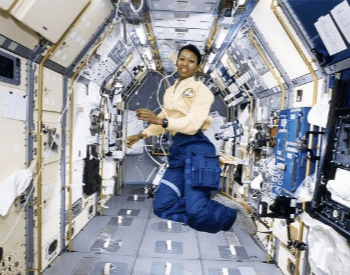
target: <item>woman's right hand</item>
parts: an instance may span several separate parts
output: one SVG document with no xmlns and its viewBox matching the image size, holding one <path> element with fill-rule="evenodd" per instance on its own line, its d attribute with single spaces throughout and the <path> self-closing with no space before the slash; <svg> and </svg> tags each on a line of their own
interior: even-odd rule
<svg viewBox="0 0 350 275">
<path fill-rule="evenodd" d="M 133 144 L 137 143 L 139 140 L 143 138 L 143 135 L 141 131 L 139 134 L 137 134 L 130 136 L 126 137 L 125 142 L 124 140 L 125 145 L 129 148 L 132 148 Z"/>
</svg>

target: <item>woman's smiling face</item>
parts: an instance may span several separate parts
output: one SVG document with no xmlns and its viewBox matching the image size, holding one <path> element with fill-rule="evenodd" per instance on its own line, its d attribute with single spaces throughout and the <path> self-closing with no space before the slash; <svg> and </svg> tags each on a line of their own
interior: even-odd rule
<svg viewBox="0 0 350 275">
<path fill-rule="evenodd" d="M 177 70 L 181 79 L 186 79 L 184 78 L 192 77 L 195 73 L 197 69 L 198 65 L 197 63 L 198 59 L 196 55 L 191 51 L 187 49 L 183 49 L 185 50 L 182 50 L 178 57 L 176 65 L 177 65 Z"/>
</svg>

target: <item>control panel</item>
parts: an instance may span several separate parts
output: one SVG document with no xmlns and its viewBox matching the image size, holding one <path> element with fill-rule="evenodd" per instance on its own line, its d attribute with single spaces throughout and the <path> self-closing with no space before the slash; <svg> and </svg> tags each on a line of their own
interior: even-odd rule
<svg viewBox="0 0 350 275">
<path fill-rule="evenodd" d="M 20 85 L 21 75 L 21 61 L 20 59 L 6 53 L 2 51 L 0 51 L 0 82 L 4 82 L 16 85 Z"/>
<path fill-rule="evenodd" d="M 283 175 L 274 188 L 275 194 L 283 195 L 293 194 L 305 178 L 307 160 L 309 153 L 307 146 L 308 138 L 309 137 L 308 132 L 310 128 L 310 125 L 307 121 L 307 115 L 310 109 L 311 108 L 306 107 L 290 109 L 280 111 L 278 131 L 276 137 L 275 151 L 276 159 L 276 165 Z M 313 161 L 310 170 L 310 174 L 314 173 L 315 164 Z"/>
</svg>

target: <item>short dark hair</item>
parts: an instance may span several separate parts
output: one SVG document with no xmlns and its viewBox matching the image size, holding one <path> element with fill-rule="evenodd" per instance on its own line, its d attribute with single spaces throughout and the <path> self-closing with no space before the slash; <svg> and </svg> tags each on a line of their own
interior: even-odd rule
<svg viewBox="0 0 350 275">
<path fill-rule="evenodd" d="M 197 57 L 197 65 L 200 64 L 201 60 L 201 56 L 200 52 L 197 47 L 191 44 L 187 44 L 189 45 L 184 46 L 179 50 L 178 57 L 179 57 L 182 51 L 187 49 L 188 50 L 189 50 L 194 53 Z"/>
</svg>

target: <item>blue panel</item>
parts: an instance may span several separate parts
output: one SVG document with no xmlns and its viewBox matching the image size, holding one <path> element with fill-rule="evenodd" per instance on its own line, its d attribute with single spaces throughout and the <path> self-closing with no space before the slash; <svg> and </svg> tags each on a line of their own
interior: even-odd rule
<svg viewBox="0 0 350 275">
<path fill-rule="evenodd" d="M 302 147 L 297 143 L 305 137 L 307 131 L 309 131 L 310 125 L 307 121 L 307 116 L 310 109 L 309 107 L 304 107 L 302 108 L 297 108 L 281 111 L 279 117 L 279 125 L 278 132 L 276 136 L 275 154 L 276 156 L 276 165 L 281 168 L 283 176 L 281 180 L 277 182 L 274 188 L 274 193 L 281 195 L 290 195 L 295 191 L 305 178 L 305 174 L 307 161 L 306 157 L 308 154 L 306 148 Z M 314 163 L 312 163 L 310 173 L 314 173 Z"/>
<path fill-rule="evenodd" d="M 313 45 L 314 49 L 323 54 L 325 59 L 322 65 L 330 65 L 350 57 L 350 48 L 339 53 L 331 56 L 330 57 L 314 25 L 315 22 L 322 16 L 329 14 L 332 9 L 344 0 L 288 0 L 288 3 L 302 25 L 302 26 L 307 33 Z"/>
<path fill-rule="evenodd" d="M 289 110 L 283 110 L 280 112 L 279 119 L 279 124 L 278 129 L 279 129 L 276 135 L 275 153 L 276 157 L 285 158 L 285 143 L 287 139 L 288 130 L 287 127 L 287 120 L 289 112 Z"/>
</svg>

